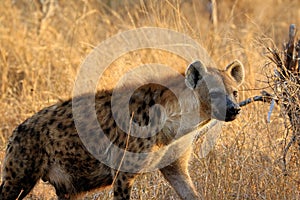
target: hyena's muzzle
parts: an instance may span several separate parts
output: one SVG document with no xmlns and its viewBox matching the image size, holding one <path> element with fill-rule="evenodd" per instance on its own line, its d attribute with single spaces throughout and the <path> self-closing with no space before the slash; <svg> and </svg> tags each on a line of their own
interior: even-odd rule
<svg viewBox="0 0 300 200">
<path fill-rule="evenodd" d="M 240 113 L 241 109 L 238 103 L 235 102 L 231 100 L 228 96 L 227 94 L 226 99 L 226 111 L 225 120 L 226 122 L 231 121 L 235 119 L 236 119 L 237 115 Z"/>
<path fill-rule="evenodd" d="M 218 120 L 227 122 L 232 121 L 237 117 L 241 110 L 241 109 L 238 103 L 231 99 L 229 95 L 223 95 L 225 94 L 221 95 L 216 99 L 212 98 L 211 100 L 212 100 L 211 104 L 212 114 L 211 112 L 212 117 Z"/>
</svg>

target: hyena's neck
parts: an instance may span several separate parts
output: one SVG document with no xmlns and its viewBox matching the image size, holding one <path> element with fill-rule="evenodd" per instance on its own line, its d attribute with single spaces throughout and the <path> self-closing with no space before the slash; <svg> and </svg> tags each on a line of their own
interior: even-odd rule
<svg viewBox="0 0 300 200">
<path fill-rule="evenodd" d="M 168 87 L 157 84 L 147 84 L 134 90 L 135 91 L 130 93 L 132 88 L 128 88 L 119 92 L 114 93 L 115 97 L 111 97 L 113 96 L 111 92 L 100 92 L 96 98 L 100 102 L 98 106 L 96 103 L 97 110 L 101 112 L 105 110 L 109 112 L 112 112 L 114 117 L 117 117 L 118 125 L 123 125 L 123 130 L 127 130 L 131 129 L 131 132 L 134 132 L 134 126 L 129 125 L 130 121 L 137 126 L 143 129 L 137 128 L 137 134 L 142 131 L 146 133 L 140 133 L 138 134 L 153 136 L 152 134 L 160 132 L 168 138 L 180 137 L 197 129 L 199 124 L 204 121 L 209 119 L 208 115 L 204 115 L 205 111 L 201 109 L 201 104 L 198 98 L 191 89 L 187 88 L 184 84 L 172 82 Z M 151 133 L 149 135 L 149 129 Z"/>
<path fill-rule="evenodd" d="M 206 114 L 207 110 L 203 108 L 203 103 L 200 102 L 198 97 L 194 93 L 193 91 L 188 88 L 184 86 L 185 87 L 176 87 L 177 93 L 175 96 L 174 92 L 169 89 L 164 90 L 160 88 L 157 89 L 162 93 L 159 103 L 163 108 L 164 116 L 165 118 L 161 120 L 165 123 L 163 129 L 164 134 L 169 135 L 173 137 L 180 137 L 193 131 L 197 130 L 200 124 L 206 121 L 210 120 L 210 115 Z"/>
</svg>

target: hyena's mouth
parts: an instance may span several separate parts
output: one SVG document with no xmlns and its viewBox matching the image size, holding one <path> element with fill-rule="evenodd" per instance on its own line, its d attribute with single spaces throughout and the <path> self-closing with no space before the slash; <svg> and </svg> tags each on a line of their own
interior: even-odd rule
<svg viewBox="0 0 300 200">
<path fill-rule="evenodd" d="M 231 115 L 227 116 L 226 114 L 225 122 L 229 122 L 235 120 L 237 117 L 237 115 Z"/>
<path fill-rule="evenodd" d="M 240 108 L 239 106 L 234 108 L 228 109 L 226 110 L 226 114 L 225 121 L 227 122 L 235 120 L 239 114 L 241 109 Z"/>
<path fill-rule="evenodd" d="M 212 118 L 214 118 L 218 120 L 228 122 L 232 121 L 236 119 L 240 112 L 240 108 L 235 108 L 237 109 L 227 109 L 225 114 L 225 111 L 222 112 L 222 113 L 218 111 L 214 111 L 212 114 Z"/>
</svg>

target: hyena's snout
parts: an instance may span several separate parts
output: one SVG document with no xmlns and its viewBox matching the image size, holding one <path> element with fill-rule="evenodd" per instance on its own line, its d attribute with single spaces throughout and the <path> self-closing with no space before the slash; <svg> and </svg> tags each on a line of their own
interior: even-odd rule
<svg viewBox="0 0 300 200">
<path fill-rule="evenodd" d="M 212 96 L 211 99 L 212 117 L 221 121 L 227 121 L 225 122 L 232 121 L 238 117 L 236 116 L 240 113 L 241 109 L 239 105 L 227 95 L 223 94 L 222 95 L 218 95 L 218 97 L 214 97 L 214 95 L 210 95 Z"/>
<path fill-rule="evenodd" d="M 239 113 L 240 113 L 241 109 L 239 105 L 239 104 L 236 103 L 228 98 L 226 100 L 226 112 L 225 121 L 231 121 L 235 119 Z"/>
</svg>

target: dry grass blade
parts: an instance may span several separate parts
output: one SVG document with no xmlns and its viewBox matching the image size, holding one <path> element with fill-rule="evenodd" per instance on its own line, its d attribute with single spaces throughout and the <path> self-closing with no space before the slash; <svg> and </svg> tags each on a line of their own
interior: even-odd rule
<svg viewBox="0 0 300 200">
<path fill-rule="evenodd" d="M 277 1 L 271 0 L 217 1 L 218 26 L 216 32 L 209 18 L 208 0 L 174 0 L 162 1 L 128 0 L 123 1 L 117 0 L 72 0 L 68 1 L 46 0 L 2 0 L 0 4 L 0 98 L 0 110 L 2 114 L 0 121 L 0 157 L 2 162 L 8 138 L 16 126 L 41 109 L 72 96 L 73 85 L 81 62 L 95 46 L 116 34 L 133 28 L 146 26 L 172 29 L 189 35 L 206 49 L 219 68 L 234 59 L 239 59 L 244 63 L 246 74 L 246 83 L 242 85 L 240 95 L 242 99 L 254 95 L 251 88 L 266 89 L 264 73 L 269 71 L 264 65 L 265 61 L 262 57 L 264 49 L 258 42 L 266 42 L 268 47 L 279 46 L 288 35 L 283 28 L 289 26 L 288 22 L 299 19 L 300 1 Z M 291 96 L 295 99 L 281 98 L 279 90 L 270 92 L 272 96 L 266 102 L 274 98 L 283 109 L 279 109 L 275 106 L 270 124 L 266 123 L 265 117 L 269 107 L 262 100 L 265 95 L 261 94 L 248 100 L 255 103 L 247 105 L 236 121 L 224 124 L 224 128 L 215 146 L 205 158 L 191 159 L 190 164 L 191 175 L 198 191 L 204 193 L 206 199 L 300 199 L 299 181 L 300 179 L 299 164 L 300 157 L 293 151 L 297 145 L 293 141 L 286 153 L 286 162 L 289 176 L 283 176 L 281 168 L 283 151 L 288 145 L 292 135 L 292 129 L 287 133 L 285 127 L 292 127 L 286 112 L 299 113 L 294 106 L 285 111 L 284 106 L 290 102 L 295 104 L 299 83 L 292 81 L 285 75 L 287 83 L 281 82 L 281 76 L 274 76 L 274 69 L 281 71 L 276 67 L 285 65 L 284 52 L 269 47 L 270 65 L 269 82 L 272 88 L 276 88 L 275 78 L 286 92 L 294 88 Z M 99 88 L 111 88 L 126 72 L 134 67 L 149 63 L 161 63 L 183 71 L 187 63 L 177 55 L 157 50 L 141 50 L 122 56 L 110 66 L 104 78 L 99 81 Z M 151 173 L 140 177 L 133 187 L 133 199 L 179 199 L 160 173 Z M 43 200 L 56 199 L 54 188 L 41 181 L 26 199 Z M 108 190 L 85 194 L 81 199 L 86 200 L 99 199 L 108 200 L 112 199 L 112 191 Z M 202 137 L 195 144 L 195 152 L 200 152 Z M 295 36 L 298 59 L 300 54 L 300 43 Z M 51 2 L 58 2 L 55 6 L 51 8 Z M 291 76 L 294 80 L 296 75 Z"/>
</svg>

